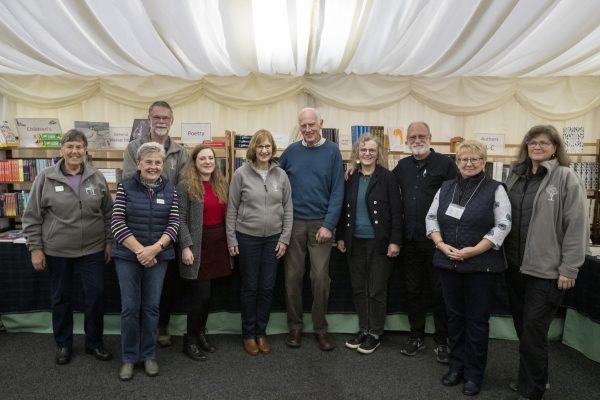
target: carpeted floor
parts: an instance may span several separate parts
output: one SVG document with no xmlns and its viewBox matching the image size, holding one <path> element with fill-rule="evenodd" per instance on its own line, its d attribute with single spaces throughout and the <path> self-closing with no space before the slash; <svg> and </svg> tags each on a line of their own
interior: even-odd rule
<svg viewBox="0 0 600 400">
<path fill-rule="evenodd" d="M 301 349 L 288 349 L 284 343 L 284 335 L 272 335 L 273 352 L 269 355 L 250 356 L 243 352 L 240 337 L 232 335 L 218 335 L 210 337 L 219 350 L 205 362 L 194 362 L 181 353 L 182 337 L 175 337 L 175 346 L 157 350 L 157 359 L 162 370 L 158 377 L 150 378 L 145 375 L 142 367 L 137 367 L 132 382 L 122 382 L 118 380 L 119 358 L 119 336 L 106 336 L 105 345 L 117 358 L 107 362 L 98 361 L 83 352 L 83 336 L 76 336 L 72 362 L 65 366 L 54 365 L 54 347 L 51 334 L 2 333 L 0 335 L 0 399 L 14 399 L 278 399 L 462 399 L 461 386 L 450 388 L 443 387 L 438 381 L 447 368 L 435 361 L 431 338 L 427 338 L 428 348 L 414 357 L 401 356 L 399 346 L 407 337 L 402 334 L 388 334 L 379 350 L 371 355 L 365 356 L 342 346 L 348 335 L 336 335 L 338 348 L 331 352 L 323 352 L 318 349 L 312 335 L 306 334 Z M 551 389 L 546 393 L 545 400 L 572 399 L 600 399 L 600 364 L 593 362 L 574 350 L 557 342 L 551 342 L 550 377 Z M 517 397 L 507 386 L 517 375 L 518 357 L 517 341 L 491 340 L 485 383 L 478 399 L 513 399 Z"/>
</svg>

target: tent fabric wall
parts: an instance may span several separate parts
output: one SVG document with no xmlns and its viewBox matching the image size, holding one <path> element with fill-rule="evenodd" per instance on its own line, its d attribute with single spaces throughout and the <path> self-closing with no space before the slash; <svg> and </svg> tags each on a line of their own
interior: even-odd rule
<svg viewBox="0 0 600 400">
<path fill-rule="evenodd" d="M 597 137 L 600 126 L 600 77 L 512 78 L 471 77 L 427 78 L 372 75 L 321 74 L 298 77 L 253 75 L 242 77 L 207 77 L 194 81 L 164 76 L 120 76 L 96 77 L 0 75 L 0 97 L 3 117 L 11 122 L 16 117 L 59 117 L 64 131 L 76 120 L 108 121 L 112 126 L 130 126 L 133 119 L 146 117 L 148 105 L 154 100 L 163 99 L 171 103 L 175 110 L 176 122 L 210 122 L 215 136 L 228 129 L 249 134 L 262 127 L 277 132 L 295 132 L 297 111 L 306 106 L 316 106 L 322 110 L 326 126 L 339 128 L 342 134 L 349 134 L 351 125 L 360 124 L 383 125 L 387 127 L 405 127 L 412 119 L 429 121 L 437 141 L 456 136 L 472 137 L 476 132 L 505 133 L 509 144 L 519 142 L 523 132 L 531 125 L 539 123 L 553 123 L 560 129 L 564 126 L 585 126 L 587 142 Z M 176 123 L 173 134 L 178 137 L 179 127 Z"/>
</svg>

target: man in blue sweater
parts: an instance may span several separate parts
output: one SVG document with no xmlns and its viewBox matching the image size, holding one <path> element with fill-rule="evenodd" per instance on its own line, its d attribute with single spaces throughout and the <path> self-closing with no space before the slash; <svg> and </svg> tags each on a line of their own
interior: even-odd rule
<svg viewBox="0 0 600 400">
<path fill-rule="evenodd" d="M 343 161 L 338 146 L 321 137 L 322 120 L 317 110 L 313 108 L 305 108 L 299 112 L 299 128 L 303 139 L 288 146 L 279 160 L 280 165 L 287 173 L 291 184 L 294 219 L 291 237 L 285 260 L 286 301 L 289 333 L 286 339 L 286 344 L 291 347 L 300 347 L 302 338 L 303 320 L 302 287 L 305 270 L 305 257 L 308 250 L 311 265 L 310 274 L 313 295 L 312 316 L 315 335 L 320 349 L 326 351 L 335 349 L 334 337 L 328 333 L 326 316 L 330 289 L 329 262 L 333 239 L 333 231 L 337 223 L 341 212 L 344 194 Z"/>
</svg>

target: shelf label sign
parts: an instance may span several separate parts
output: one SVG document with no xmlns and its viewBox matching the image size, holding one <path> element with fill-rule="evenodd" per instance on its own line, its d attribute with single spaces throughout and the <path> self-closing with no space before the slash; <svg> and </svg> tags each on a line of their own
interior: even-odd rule
<svg viewBox="0 0 600 400">
<path fill-rule="evenodd" d="M 58 118 L 16 118 L 16 126 L 19 139 L 19 145 L 22 147 L 61 147 L 60 144 L 62 137 L 62 132 Z"/>
<path fill-rule="evenodd" d="M 494 155 L 492 154 L 500 155 L 505 154 L 505 134 L 480 133 L 475 133 L 475 139 L 486 145 L 488 155 Z"/>
<path fill-rule="evenodd" d="M 211 123 L 181 123 L 181 139 L 182 143 L 189 144 L 200 144 L 207 140 L 212 140 L 211 131 Z"/>
</svg>

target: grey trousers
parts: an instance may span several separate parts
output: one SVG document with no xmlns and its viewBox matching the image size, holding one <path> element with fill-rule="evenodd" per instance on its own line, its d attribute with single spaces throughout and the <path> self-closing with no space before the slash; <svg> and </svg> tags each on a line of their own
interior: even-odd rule
<svg viewBox="0 0 600 400">
<path fill-rule="evenodd" d="M 306 267 L 305 260 L 307 251 L 310 259 L 310 277 L 313 296 L 312 309 L 312 320 L 315 333 L 326 333 L 328 324 L 326 318 L 330 288 L 329 263 L 333 239 L 323 243 L 316 243 L 315 235 L 322 225 L 322 220 L 298 220 L 294 219 L 291 236 L 285 259 L 285 276 L 287 316 L 289 329 L 303 329 L 303 308 L 302 295 L 304 276 Z"/>
</svg>

